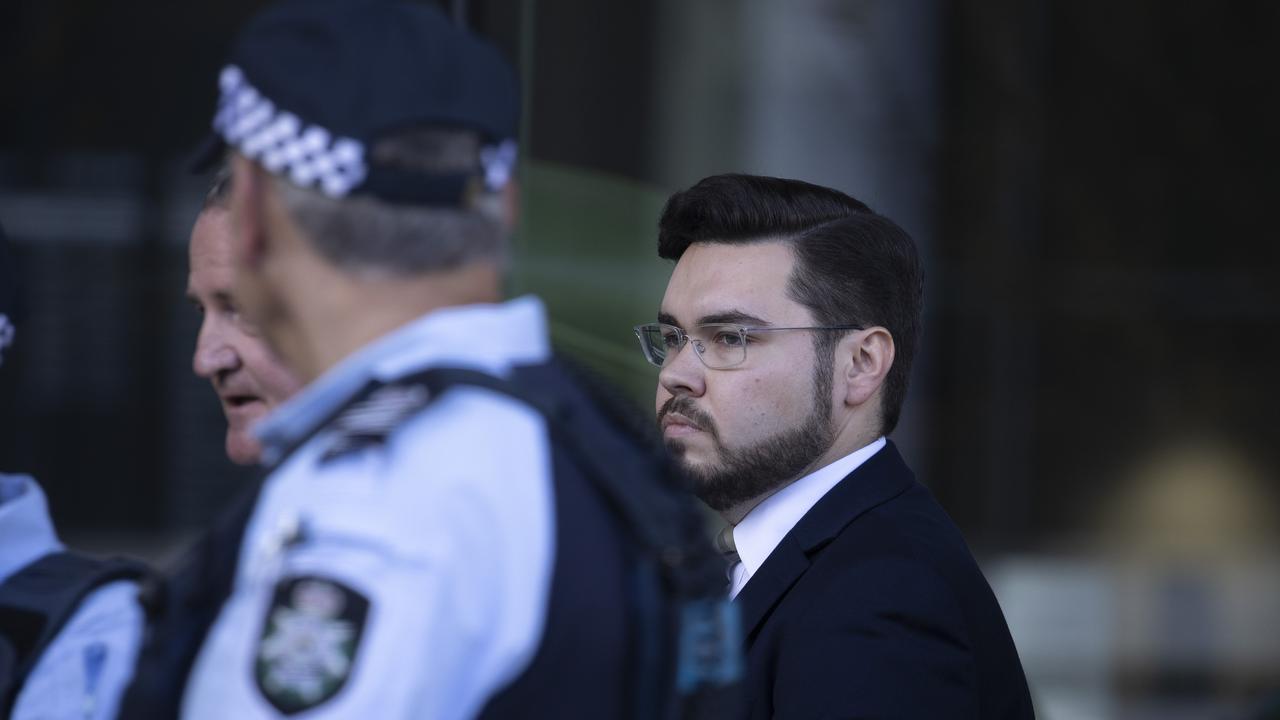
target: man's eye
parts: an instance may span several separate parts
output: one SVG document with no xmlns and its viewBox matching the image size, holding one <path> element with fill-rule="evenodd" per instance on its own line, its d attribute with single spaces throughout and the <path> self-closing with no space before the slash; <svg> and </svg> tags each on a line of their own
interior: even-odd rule
<svg viewBox="0 0 1280 720">
<path fill-rule="evenodd" d="M 240 331 L 247 335 L 257 337 L 259 334 L 258 328 L 247 318 L 237 310 L 232 309 L 228 311 L 228 316 Z"/>
<path fill-rule="evenodd" d="M 734 331 L 719 331 L 713 337 L 713 342 L 728 347 L 736 347 L 746 344 L 746 339 L 742 333 Z"/>
<path fill-rule="evenodd" d="M 679 347 L 681 343 L 679 333 L 672 331 L 662 333 L 662 341 L 666 348 L 671 349 Z"/>
</svg>

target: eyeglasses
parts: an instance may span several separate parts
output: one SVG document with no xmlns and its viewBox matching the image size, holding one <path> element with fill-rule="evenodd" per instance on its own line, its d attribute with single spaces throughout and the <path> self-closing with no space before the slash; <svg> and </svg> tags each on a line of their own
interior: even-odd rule
<svg viewBox="0 0 1280 720">
<path fill-rule="evenodd" d="M 740 365 L 745 361 L 748 347 L 753 343 L 752 335 L 759 333 L 799 330 L 814 331 L 863 330 L 861 326 L 850 325 L 801 327 L 752 327 L 733 324 L 708 324 L 700 325 L 690 331 L 664 323 L 651 323 L 635 326 L 634 330 L 646 359 L 655 366 L 662 368 L 690 341 L 699 359 L 708 369 L 726 369 Z"/>
</svg>

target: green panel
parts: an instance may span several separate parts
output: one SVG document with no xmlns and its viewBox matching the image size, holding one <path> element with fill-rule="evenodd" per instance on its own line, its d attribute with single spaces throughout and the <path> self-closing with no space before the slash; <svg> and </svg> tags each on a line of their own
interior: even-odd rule
<svg viewBox="0 0 1280 720">
<path fill-rule="evenodd" d="M 513 293 L 537 293 L 546 303 L 551 317 L 553 341 L 559 349 L 583 361 L 620 386 L 646 408 L 652 401 L 657 371 L 643 360 L 631 327 L 654 319 L 671 269 L 670 263 L 656 258 L 656 223 L 667 194 L 659 189 L 615 176 L 545 163 L 526 162 L 522 175 L 522 221 L 511 279 Z"/>
</svg>

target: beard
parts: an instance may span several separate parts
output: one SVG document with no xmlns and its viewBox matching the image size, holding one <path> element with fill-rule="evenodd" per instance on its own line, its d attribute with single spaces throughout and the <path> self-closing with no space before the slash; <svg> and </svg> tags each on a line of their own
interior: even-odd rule
<svg viewBox="0 0 1280 720">
<path fill-rule="evenodd" d="M 715 460 L 702 466 L 695 466 L 685 460 L 685 447 L 679 439 L 666 441 L 667 449 L 693 483 L 694 493 L 713 510 L 722 512 L 753 499 L 769 495 L 788 484 L 832 446 L 835 432 L 831 424 L 830 401 L 832 374 L 829 364 L 819 362 L 814 372 L 812 410 L 800 426 L 782 431 L 744 448 L 729 448 L 723 444 L 712 418 L 695 405 L 689 396 L 672 396 L 658 412 L 658 423 L 668 412 L 676 412 L 688 418 L 709 436 L 715 447 Z"/>
</svg>

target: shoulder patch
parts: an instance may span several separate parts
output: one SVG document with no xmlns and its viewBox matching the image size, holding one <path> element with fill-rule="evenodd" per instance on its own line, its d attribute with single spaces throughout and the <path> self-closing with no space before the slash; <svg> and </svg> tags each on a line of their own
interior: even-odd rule
<svg viewBox="0 0 1280 720">
<path fill-rule="evenodd" d="M 432 400 L 431 393 L 422 384 L 395 382 L 375 387 L 365 396 L 349 405 L 327 426 L 331 433 L 327 446 L 319 459 L 322 464 L 367 447 L 383 444 L 391 432 L 408 418 L 425 408 Z"/>
<path fill-rule="evenodd" d="M 283 579 L 277 584 L 263 626 L 263 632 L 255 652 L 254 671 L 257 686 L 267 701 L 283 714 L 290 715 L 324 704 L 340 691 L 352 671 L 368 614 L 369 602 L 365 597 L 343 584 L 331 579 L 315 576 L 296 576 Z"/>
</svg>

